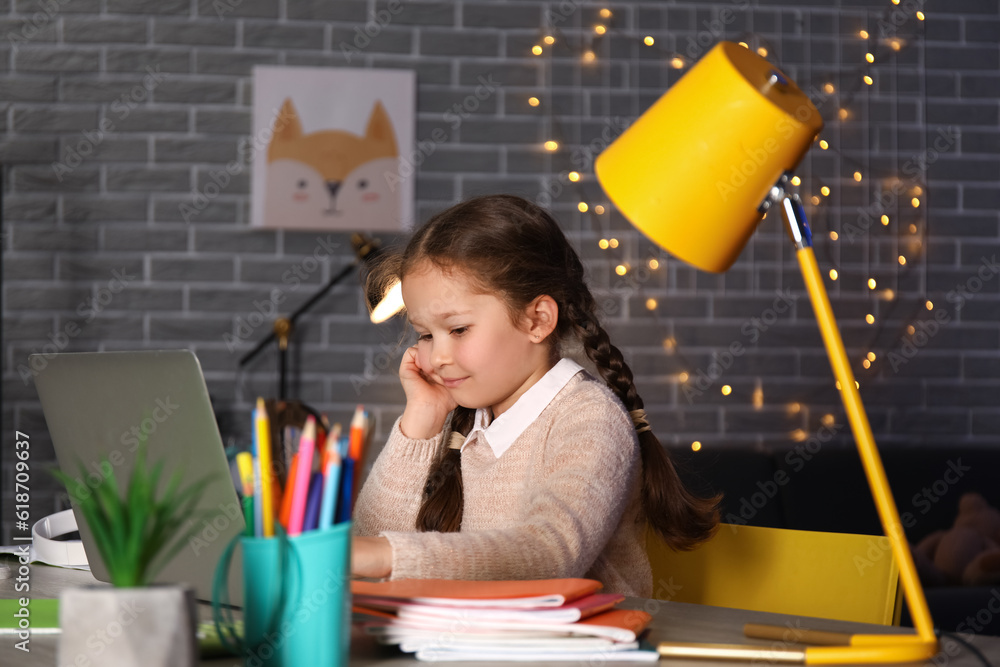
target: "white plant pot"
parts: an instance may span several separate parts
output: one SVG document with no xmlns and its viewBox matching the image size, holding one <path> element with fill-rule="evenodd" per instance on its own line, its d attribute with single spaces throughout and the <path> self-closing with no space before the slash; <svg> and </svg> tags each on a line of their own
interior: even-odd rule
<svg viewBox="0 0 1000 667">
<path fill-rule="evenodd" d="M 61 592 L 59 610 L 61 631 L 58 650 L 58 665 L 99 665 L 103 667 L 192 667 L 197 664 L 196 613 L 194 594 L 192 588 L 176 585 L 155 585 L 150 587 L 120 588 L 104 586 L 74 588 Z"/>
</svg>

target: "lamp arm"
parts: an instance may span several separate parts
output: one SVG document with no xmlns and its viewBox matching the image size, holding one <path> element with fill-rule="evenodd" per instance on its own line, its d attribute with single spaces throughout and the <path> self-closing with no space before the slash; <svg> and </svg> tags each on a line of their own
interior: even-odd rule
<svg viewBox="0 0 1000 667">
<path fill-rule="evenodd" d="M 300 316 L 306 312 L 331 289 L 348 275 L 358 266 L 360 260 L 356 259 L 345 267 L 289 316 L 281 319 L 286 323 L 282 325 L 284 339 L 290 336 L 295 323 Z M 251 350 L 240 359 L 239 366 L 243 366 L 253 359 L 266 347 L 278 338 L 278 333 L 274 330 L 264 338 Z M 280 347 L 283 352 L 286 348 L 286 344 Z"/>
<path fill-rule="evenodd" d="M 370 239 L 363 234 L 353 234 L 351 240 L 355 255 L 355 259 L 332 278 L 289 316 L 285 319 L 288 323 L 287 328 L 283 334 L 286 338 L 290 335 L 295 323 L 300 316 L 306 312 L 331 289 L 345 278 L 362 263 L 375 257 L 379 251 L 379 245 L 377 240 Z M 243 366 L 255 357 L 264 348 L 276 339 L 278 332 L 273 332 L 263 339 L 251 350 L 240 359 L 239 365 Z"/>
<path fill-rule="evenodd" d="M 278 341 L 278 359 L 279 375 L 278 398 L 284 400 L 287 394 L 287 369 L 288 343 L 294 329 L 295 322 L 329 291 L 363 263 L 374 259 L 380 251 L 378 240 L 369 238 L 362 234 L 356 233 L 352 235 L 351 242 L 356 258 L 344 267 L 289 316 L 278 318 L 275 322 L 271 333 L 262 340 L 239 360 L 239 366 L 242 367 L 259 354 L 263 349 L 276 340 Z"/>
<path fill-rule="evenodd" d="M 796 246 L 799 264 L 833 371 L 834 375 L 840 386 L 840 393 L 873 496 L 882 525 L 899 568 L 902 586 L 918 636 L 936 648 L 937 642 L 925 596 L 919 582 L 911 552 L 907 545 L 899 515 L 858 389 L 830 303 L 811 243 L 811 238 L 801 206 L 796 197 L 786 197 L 782 203 L 783 216 Z"/>
</svg>

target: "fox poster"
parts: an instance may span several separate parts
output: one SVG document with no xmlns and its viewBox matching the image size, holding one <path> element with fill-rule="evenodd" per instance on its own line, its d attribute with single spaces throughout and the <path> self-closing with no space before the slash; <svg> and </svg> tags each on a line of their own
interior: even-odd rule
<svg viewBox="0 0 1000 667">
<path fill-rule="evenodd" d="M 369 231 L 399 231 L 413 225 L 413 171 L 405 162 L 412 151 L 415 119 L 415 72 L 407 70 L 255 66 L 253 82 L 253 118 L 252 225 L 261 227 L 312 230 Z"/>
</svg>

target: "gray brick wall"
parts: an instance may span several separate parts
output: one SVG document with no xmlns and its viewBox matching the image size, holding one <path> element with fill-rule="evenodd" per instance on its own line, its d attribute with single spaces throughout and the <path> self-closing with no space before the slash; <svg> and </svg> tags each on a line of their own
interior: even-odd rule
<svg viewBox="0 0 1000 667">
<path fill-rule="evenodd" d="M 581 2 L 230 0 L 11 0 L 0 13 L 0 124 L 3 173 L 3 386 L 2 501 L 10 502 L 14 430 L 31 434 L 34 471 L 52 465 L 51 449 L 32 385 L 18 371 L 32 351 L 191 347 L 202 361 L 226 443 L 246 443 L 252 399 L 276 392 L 276 356 L 270 350 L 241 370 L 238 361 L 266 332 L 266 323 L 231 344 L 260 303 L 279 295 L 283 310 L 300 304 L 352 258 L 346 235 L 250 230 L 248 174 L 238 175 L 187 223 L 182 211 L 237 154 L 237 144 L 250 130 L 251 71 L 254 64 L 409 68 L 418 72 L 417 139 L 431 141 L 417 172 L 416 207 L 420 220 L 463 197 L 490 191 L 514 192 L 551 205 L 584 257 L 609 330 L 631 360 L 655 427 L 665 444 L 678 447 L 789 447 L 816 430 L 823 418 L 845 421 L 793 254 L 775 220 L 766 220 L 734 268 L 722 277 L 697 272 L 655 249 L 613 211 L 591 175 L 593 155 L 656 99 L 709 46 L 722 37 L 764 47 L 821 107 L 829 149 L 813 148 L 799 169 L 822 269 L 840 272 L 828 286 L 879 442 L 996 444 L 1000 438 L 1000 217 L 1000 13 L 995 0 L 937 2 L 923 22 L 914 15 L 924 2 L 863 1 L 611 2 L 612 18 L 600 18 L 601 3 Z M 292 359 L 292 393 L 343 422 L 358 401 L 374 410 L 381 439 L 401 408 L 402 395 L 395 377 L 402 326 L 368 324 L 356 282 L 336 287 L 300 325 Z M 59 504 L 52 481 L 38 471 L 31 500 L 37 517 Z M 497 90 L 457 124 L 448 113 L 475 91 L 485 77 Z M 318 243 L 337 246 L 331 261 L 310 263 Z M 546 31 L 557 37 L 541 58 L 529 53 Z M 898 177 L 906 186 L 903 196 L 879 199 Z M 129 276 L 120 293 L 105 290 L 117 273 Z M 561 141 L 559 152 L 547 153 L 539 144 L 550 137 Z M 12 514 L 4 504 L 0 518 L 7 538 Z M 585 175 L 578 185 L 564 179 L 571 168 Z M 365 30 L 379 33 L 352 52 Z M 597 247 L 607 237 L 620 241 L 615 249 Z M 595 63 L 581 62 L 586 49 L 596 52 Z M 603 38 L 592 29 L 599 21 L 609 27 Z M 632 267 L 624 278 L 614 272 L 620 263 Z"/>
</svg>

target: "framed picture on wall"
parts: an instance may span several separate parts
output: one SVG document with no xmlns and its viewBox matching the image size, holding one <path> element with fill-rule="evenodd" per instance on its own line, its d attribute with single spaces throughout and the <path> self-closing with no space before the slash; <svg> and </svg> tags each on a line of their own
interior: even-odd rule
<svg viewBox="0 0 1000 667">
<path fill-rule="evenodd" d="M 308 230 L 369 231 L 406 229 L 413 224 L 413 167 L 405 163 L 415 141 L 415 72 L 408 70 L 258 66 L 253 69 L 253 111 L 251 217 L 252 226 Z"/>
</svg>

